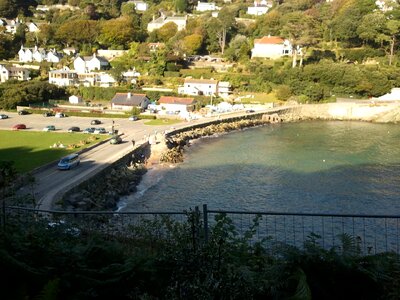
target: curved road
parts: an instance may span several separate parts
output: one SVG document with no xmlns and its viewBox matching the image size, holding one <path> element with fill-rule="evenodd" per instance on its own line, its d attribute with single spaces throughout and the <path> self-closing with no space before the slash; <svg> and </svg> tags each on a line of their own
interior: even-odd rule
<svg viewBox="0 0 400 300">
<path fill-rule="evenodd" d="M 123 143 L 116 145 L 112 145 L 107 142 L 99 145 L 81 154 L 81 162 L 79 167 L 66 171 L 61 171 L 57 169 L 56 162 L 41 170 L 34 175 L 35 179 L 34 191 L 28 187 L 24 187 L 17 192 L 18 195 L 33 194 L 37 202 L 37 208 L 44 210 L 51 210 L 57 194 L 65 191 L 74 186 L 76 183 L 89 178 L 100 171 L 132 150 L 132 139 L 136 140 L 136 146 L 144 143 L 149 136 L 159 132 L 167 131 L 171 129 L 171 125 L 155 126 L 148 126 L 143 123 L 147 120 L 131 121 L 124 119 L 115 119 L 114 128 L 118 130 L 122 135 Z M 20 123 L 27 124 L 28 130 L 39 131 L 48 125 L 55 125 L 57 130 L 61 131 L 65 131 L 72 126 L 78 126 L 82 130 L 88 127 L 103 127 L 107 130 L 111 130 L 112 125 L 112 119 L 104 118 L 98 118 L 103 123 L 96 126 L 89 125 L 92 118 L 80 117 L 69 117 L 65 118 L 45 117 L 41 115 L 29 115 L 19 116 L 19 114 L 4 112 L 11 118 L 0 120 L 0 129 L 9 129 L 14 125 Z M 215 120 L 218 116 L 188 122 L 184 122 L 173 125 L 175 129 L 186 127 Z M 222 119 L 228 117 L 238 116 L 246 114 L 245 112 L 239 112 L 220 116 L 218 117 Z M 275 111 L 278 109 L 270 109 L 256 112 L 270 112 Z"/>
</svg>

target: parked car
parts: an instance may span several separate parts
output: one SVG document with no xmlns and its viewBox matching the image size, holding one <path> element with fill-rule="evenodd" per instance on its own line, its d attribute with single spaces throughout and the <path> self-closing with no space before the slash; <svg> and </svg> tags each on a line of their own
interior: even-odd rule
<svg viewBox="0 0 400 300">
<path fill-rule="evenodd" d="M 44 118 L 45 117 L 49 117 L 54 115 L 50 112 L 47 112 L 43 113 Z"/>
<path fill-rule="evenodd" d="M 96 128 L 85 128 L 87 129 L 83 130 L 83 133 L 94 133 L 94 132 Z"/>
<path fill-rule="evenodd" d="M 17 114 L 22 115 L 26 115 L 30 113 L 26 110 L 22 110 L 17 112 L 19 113 Z"/>
<path fill-rule="evenodd" d="M 104 129 L 106 128 L 96 128 L 94 131 L 95 134 L 104 134 L 108 132 Z"/>
<path fill-rule="evenodd" d="M 7 119 L 8 117 L 8 115 L 2 114 L 0 114 L 0 119 Z"/>
<path fill-rule="evenodd" d="M 22 129 L 26 129 L 26 125 L 24 124 L 17 124 L 13 126 L 12 129 L 17 130 Z"/>
<path fill-rule="evenodd" d="M 74 153 L 75 154 L 71 154 L 61 159 L 58 164 L 58 169 L 63 170 L 68 170 L 80 164 L 80 158 L 78 154 Z"/>
<path fill-rule="evenodd" d="M 97 120 L 92 120 L 91 123 L 91 125 L 96 125 L 101 124 L 101 121 L 96 119 Z"/>
<path fill-rule="evenodd" d="M 114 136 L 110 139 L 110 144 L 120 144 L 122 142 L 122 138 L 120 136 L 116 135 Z"/>
<path fill-rule="evenodd" d="M 49 125 L 45 127 L 44 126 L 43 131 L 55 131 L 56 129 L 54 125 Z"/>
<path fill-rule="evenodd" d="M 80 128 L 75 126 L 71 127 L 68 129 L 68 132 L 79 132 L 80 130 Z"/>
<path fill-rule="evenodd" d="M 138 119 L 138 117 L 133 115 L 129 117 L 128 120 L 133 121 L 137 121 Z"/>
<path fill-rule="evenodd" d="M 248 109 L 247 111 L 246 109 L 246 113 L 252 113 L 256 112 L 252 109 Z"/>
<path fill-rule="evenodd" d="M 63 113 L 56 113 L 55 116 L 57 118 L 63 118 L 67 116 Z"/>
</svg>

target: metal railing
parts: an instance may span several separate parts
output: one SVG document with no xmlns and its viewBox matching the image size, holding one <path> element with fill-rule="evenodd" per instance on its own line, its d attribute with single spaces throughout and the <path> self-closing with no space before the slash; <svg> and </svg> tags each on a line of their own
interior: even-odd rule
<svg viewBox="0 0 400 300">
<path fill-rule="evenodd" d="M 343 250 L 344 244 L 343 237 L 350 239 L 357 248 L 359 253 L 366 254 L 373 254 L 385 252 L 394 252 L 400 255 L 400 216 L 390 215 L 323 214 L 305 213 L 290 213 L 247 211 L 232 211 L 212 210 L 208 209 L 207 205 L 203 205 L 202 211 L 197 207 L 193 210 L 185 212 L 115 212 L 93 211 L 83 212 L 47 211 L 16 207 L 3 207 L 1 217 L 2 228 L 6 231 L 9 223 L 16 222 L 29 226 L 33 222 L 42 222 L 47 226 L 55 227 L 60 226 L 66 227 L 72 232 L 77 232 L 89 234 L 96 232 L 104 234 L 129 238 L 136 237 L 144 232 L 148 235 L 164 236 L 169 234 L 165 224 L 172 224 L 176 222 L 189 225 L 187 228 L 199 227 L 202 239 L 206 242 L 213 237 L 213 229 L 222 222 L 226 222 L 232 225 L 230 234 L 238 238 L 246 238 L 249 243 L 262 242 L 268 247 L 272 248 L 278 245 L 290 245 L 302 248 L 308 241 L 325 249 L 334 248 L 339 251 Z M 197 224 L 193 223 L 197 219 Z"/>
</svg>

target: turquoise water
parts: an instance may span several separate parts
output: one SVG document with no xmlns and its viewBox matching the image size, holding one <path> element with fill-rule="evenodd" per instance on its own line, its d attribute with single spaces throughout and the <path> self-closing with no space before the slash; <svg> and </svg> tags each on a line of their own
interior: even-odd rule
<svg viewBox="0 0 400 300">
<path fill-rule="evenodd" d="M 400 214 L 400 129 L 399 125 L 377 124 L 358 122 L 305 122 L 303 123 L 274 124 L 210 138 L 204 138 L 192 144 L 185 153 L 185 162 L 175 167 L 162 171 L 150 171 L 136 193 L 123 199 L 124 211 L 179 211 L 207 204 L 212 209 L 288 212 L 323 213 Z"/>
</svg>

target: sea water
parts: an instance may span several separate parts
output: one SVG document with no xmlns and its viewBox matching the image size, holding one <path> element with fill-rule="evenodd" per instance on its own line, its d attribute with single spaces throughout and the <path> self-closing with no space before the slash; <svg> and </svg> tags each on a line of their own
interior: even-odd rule
<svg viewBox="0 0 400 300">
<path fill-rule="evenodd" d="M 297 212 L 308 213 L 379 214 L 400 214 L 400 126 L 393 124 L 376 124 L 364 122 L 314 121 L 297 123 L 274 124 L 198 140 L 185 150 L 184 162 L 176 166 L 160 170 L 150 170 L 144 177 L 136 193 L 123 198 L 120 203 L 122 211 L 181 211 L 207 204 L 210 209 L 249 211 Z"/>
</svg>

